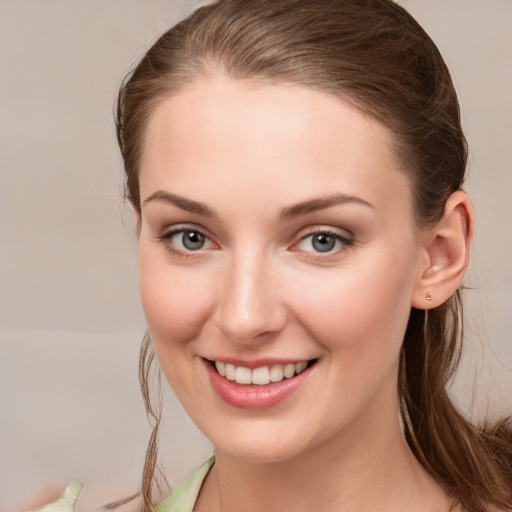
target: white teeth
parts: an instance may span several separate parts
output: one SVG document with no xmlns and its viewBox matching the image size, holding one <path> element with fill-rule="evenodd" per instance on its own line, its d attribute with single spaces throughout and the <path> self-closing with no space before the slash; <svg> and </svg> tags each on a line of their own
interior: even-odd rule
<svg viewBox="0 0 512 512">
<path fill-rule="evenodd" d="M 298 375 L 299 374 L 306 369 L 307 365 L 307 362 L 303 361 L 298 363 L 295 365 L 295 371 Z"/>
<path fill-rule="evenodd" d="M 283 374 L 284 372 L 284 377 L 289 378 L 293 377 L 295 374 L 295 365 L 293 364 L 287 364 L 284 368 Z"/>
<path fill-rule="evenodd" d="M 216 361 L 215 364 L 215 366 L 219 374 L 224 377 L 226 376 L 226 365 L 222 362 Z"/>
<path fill-rule="evenodd" d="M 252 380 L 252 373 L 250 369 L 249 368 L 241 367 L 236 367 L 235 375 L 235 379 L 237 383 L 242 384 L 251 384 Z"/>
<path fill-rule="evenodd" d="M 269 373 L 270 373 L 270 381 L 273 382 L 278 382 L 283 380 L 284 378 L 284 372 L 283 374 L 284 366 L 282 365 L 275 365 L 273 366 L 272 366 Z"/>
<path fill-rule="evenodd" d="M 259 367 L 261 368 L 257 368 L 252 371 L 252 384 L 263 385 L 267 385 L 270 381 L 270 371 L 268 367 Z"/>
<path fill-rule="evenodd" d="M 220 375 L 231 381 L 235 381 L 239 384 L 267 385 L 271 382 L 279 382 L 286 378 L 289 379 L 301 373 L 307 368 L 308 362 L 303 361 L 293 364 L 266 366 L 256 368 L 252 370 L 245 367 L 238 367 L 232 364 L 215 361 L 215 368 Z"/>
<path fill-rule="evenodd" d="M 226 374 L 225 376 L 228 380 L 233 381 L 237 380 L 236 379 L 235 374 L 235 367 L 233 364 L 229 364 L 229 363 L 225 365 L 225 370 Z"/>
</svg>

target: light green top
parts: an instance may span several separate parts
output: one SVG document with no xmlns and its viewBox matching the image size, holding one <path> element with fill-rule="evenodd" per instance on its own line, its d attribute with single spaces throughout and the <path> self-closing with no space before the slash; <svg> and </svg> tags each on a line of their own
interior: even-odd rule
<svg viewBox="0 0 512 512">
<path fill-rule="evenodd" d="M 163 501 L 155 507 L 154 512 L 192 512 L 202 485 L 205 478 L 213 466 L 215 461 L 214 457 L 213 456 L 181 484 L 171 496 Z M 77 499 L 80 492 L 83 486 L 79 482 L 74 482 L 66 488 L 65 492 L 62 498 L 40 509 L 35 512 L 74 512 Z"/>
<path fill-rule="evenodd" d="M 75 508 L 75 504 L 77 500 L 78 496 L 81 491 L 83 486 L 79 482 L 74 482 L 67 487 L 65 491 L 63 496 L 59 499 L 45 506 L 36 512 L 73 512 Z"/>
<path fill-rule="evenodd" d="M 155 512 L 192 512 L 202 485 L 205 478 L 213 466 L 215 461 L 214 457 L 212 457 L 181 484 L 171 496 L 163 501 L 155 508 Z"/>
</svg>

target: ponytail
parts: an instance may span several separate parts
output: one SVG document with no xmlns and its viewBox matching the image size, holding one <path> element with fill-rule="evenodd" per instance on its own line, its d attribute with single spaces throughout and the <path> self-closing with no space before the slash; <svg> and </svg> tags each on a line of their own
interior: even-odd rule
<svg viewBox="0 0 512 512">
<path fill-rule="evenodd" d="M 459 290 L 448 302 L 430 311 L 412 310 L 403 345 L 399 378 L 399 392 L 401 407 L 401 414 L 407 441 L 416 457 L 452 498 L 469 512 L 485 512 L 490 505 L 506 510 L 512 507 L 512 426 L 510 418 L 503 419 L 494 424 L 486 423 L 475 426 L 455 407 L 446 389 L 460 361 L 463 335 L 461 294 Z"/>
</svg>

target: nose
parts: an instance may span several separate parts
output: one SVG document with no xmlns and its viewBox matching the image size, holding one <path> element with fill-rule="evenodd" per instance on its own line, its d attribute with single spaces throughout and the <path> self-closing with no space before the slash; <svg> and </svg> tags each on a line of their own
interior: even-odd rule
<svg viewBox="0 0 512 512">
<path fill-rule="evenodd" d="M 282 300 L 277 277 L 277 270 L 271 261 L 252 252 L 244 256 L 237 257 L 233 256 L 221 278 L 222 282 L 219 292 L 219 302 L 216 310 L 215 321 L 217 328 L 230 340 L 240 344 L 246 344 L 270 339 L 275 334 L 282 330 L 286 322 L 286 309 Z"/>
</svg>

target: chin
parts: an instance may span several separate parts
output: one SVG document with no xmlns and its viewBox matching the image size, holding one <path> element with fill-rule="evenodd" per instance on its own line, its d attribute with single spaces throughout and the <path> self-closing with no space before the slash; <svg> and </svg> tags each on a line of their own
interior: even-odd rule
<svg viewBox="0 0 512 512">
<path fill-rule="evenodd" d="M 283 462 L 295 458 L 311 448 L 314 443 L 308 443 L 306 433 L 298 430 L 295 433 L 291 431 L 290 425 L 278 425 L 274 422 L 267 422 L 261 419 L 257 420 L 253 419 L 233 427 L 225 427 L 224 431 L 219 436 L 219 430 L 204 433 L 212 443 L 216 454 L 222 454 L 231 458 L 249 463 L 260 464 L 267 464 Z"/>
<path fill-rule="evenodd" d="M 304 451 L 296 447 L 283 446 L 283 444 L 277 440 L 273 440 L 270 442 L 260 442 L 256 444 L 242 442 L 238 443 L 230 442 L 224 451 L 224 447 L 218 447 L 214 444 L 215 453 L 220 452 L 234 459 L 248 463 L 255 464 L 270 464 L 284 462 L 293 459 Z"/>
</svg>

